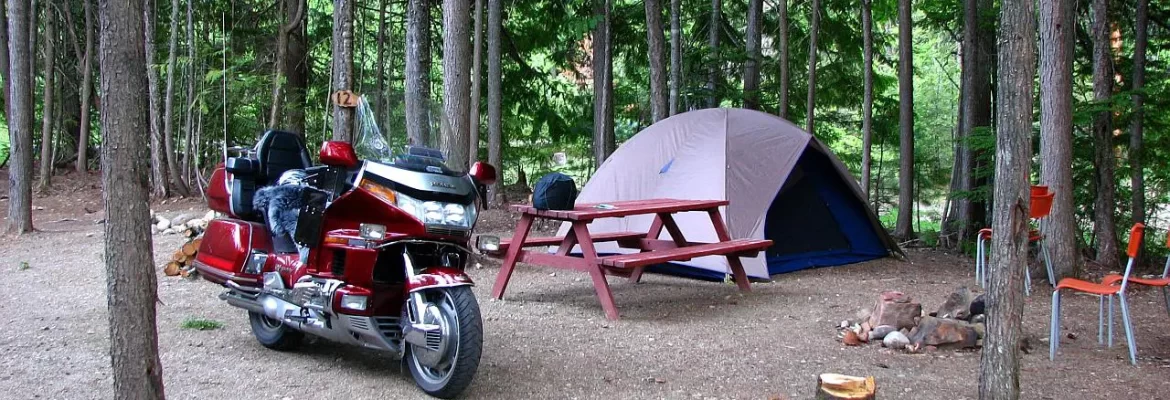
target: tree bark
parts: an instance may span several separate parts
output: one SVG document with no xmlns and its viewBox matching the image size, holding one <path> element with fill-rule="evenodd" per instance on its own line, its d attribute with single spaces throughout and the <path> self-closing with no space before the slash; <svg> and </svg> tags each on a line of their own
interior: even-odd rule
<svg viewBox="0 0 1170 400">
<path fill-rule="evenodd" d="M 29 25 L 30 4 L 25 0 L 7 0 L 9 39 L 9 57 L 11 61 L 9 90 L 8 125 L 10 139 L 9 194 L 8 225 L 5 232 L 19 234 L 33 231 L 31 209 L 33 113 L 32 92 L 34 86 L 30 62 L 22 62 L 32 58 L 29 43 L 31 39 Z"/>
<path fill-rule="evenodd" d="M 375 79 L 376 93 L 374 97 L 374 113 L 380 125 L 385 126 L 386 121 L 383 120 L 386 110 L 385 104 L 386 96 L 386 82 L 385 55 L 386 31 L 388 27 L 386 11 L 387 5 L 387 0 L 379 0 L 378 7 L 379 7 L 378 28 L 376 50 L 376 75 Z"/>
<path fill-rule="evenodd" d="M 102 0 L 99 4 L 101 34 L 100 38 L 101 124 L 103 128 L 102 163 L 103 195 L 107 220 L 104 233 L 111 363 L 113 372 L 114 399 L 165 399 L 157 339 L 156 318 L 157 285 L 153 261 L 149 209 L 147 148 L 141 144 L 147 140 L 146 126 L 148 122 L 147 99 L 142 96 L 142 88 L 147 85 L 142 2 L 117 2 Z"/>
<path fill-rule="evenodd" d="M 1093 127 L 1094 149 L 1094 165 L 1097 173 L 1095 182 L 1096 194 L 1094 205 L 1094 234 L 1097 252 L 1095 261 L 1106 268 L 1115 268 L 1119 266 L 1115 214 L 1115 194 L 1116 190 L 1115 171 L 1115 162 L 1113 158 L 1112 123 L 1112 111 L 1102 111 L 1095 115 Z M 1114 76 L 1111 62 L 1109 30 L 1107 13 L 1109 0 L 1092 0 L 1093 72 L 1093 87 L 1094 101 L 1105 102 L 1112 96 L 1112 81 Z"/>
<path fill-rule="evenodd" d="M 186 0 L 186 34 L 188 55 L 186 66 L 186 79 L 187 92 L 185 100 L 187 107 L 185 115 L 184 131 L 183 174 L 180 178 L 184 183 L 193 192 L 200 188 L 200 181 L 192 181 L 193 177 L 192 169 L 194 164 L 193 160 L 197 155 L 194 151 L 193 135 L 194 131 L 194 115 L 197 110 L 195 106 L 195 72 L 196 49 L 194 40 L 195 34 L 194 30 L 192 0 Z"/>
<path fill-rule="evenodd" d="M 1137 0 L 1134 53 L 1133 58 L 1133 79 L 1132 83 L 1134 92 L 1132 96 L 1133 106 L 1133 113 L 1131 129 L 1129 155 L 1131 167 L 1131 177 L 1132 199 L 1131 214 L 1134 222 L 1144 222 L 1146 218 L 1145 211 L 1144 159 L 1143 141 L 1144 111 L 1144 94 L 1141 92 L 1144 88 L 1146 57 L 1146 50 L 1148 42 L 1148 0 Z"/>
<path fill-rule="evenodd" d="M 489 144 L 488 149 L 488 162 L 500 171 L 504 170 L 502 163 L 502 127 L 501 110 L 502 90 L 501 48 L 502 12 L 502 0 L 487 0 L 488 10 L 487 33 L 487 59 L 488 63 L 487 86 L 487 103 Z M 490 186 L 489 191 L 492 204 L 501 204 L 504 199 L 499 190 L 501 186 L 502 176 Z"/>
<path fill-rule="evenodd" d="M 145 25 L 145 52 L 148 84 L 149 88 L 149 111 L 151 162 L 152 192 L 154 196 L 162 198 L 168 197 L 170 192 L 169 173 L 166 162 L 166 149 L 163 137 L 161 106 L 161 97 L 159 85 L 159 72 L 154 64 L 156 57 L 155 39 L 156 35 L 156 2 L 152 0 L 144 4 L 143 16 Z M 79 139 L 78 171 L 83 173 L 87 169 L 86 162 L 86 150 L 88 146 L 88 126 L 82 123 L 82 135 Z M 92 63 L 92 17 L 87 10 L 87 50 L 86 63 Z M 83 116 L 88 122 L 89 87 L 82 87 Z M 84 0 L 88 8 L 92 0 Z M 86 68 L 86 72 L 93 70 L 91 66 Z M 91 78 L 87 76 L 83 80 L 87 81 Z"/>
<path fill-rule="evenodd" d="M 900 142 L 899 195 L 898 214 L 893 235 L 902 240 L 908 240 L 914 237 L 912 222 L 914 207 L 914 139 L 913 78 L 912 6 L 910 0 L 898 0 L 899 52 L 899 108 Z"/>
<path fill-rule="evenodd" d="M 1082 259 L 1077 248 L 1078 229 L 1075 222 L 1075 208 L 1072 194 L 1074 190 L 1072 174 L 1073 150 L 1072 114 L 1073 110 L 1073 42 L 1076 28 L 1074 24 L 1075 3 L 1070 0 L 1040 0 L 1039 5 L 1041 115 L 1040 120 L 1040 157 L 1041 163 L 1040 182 L 1055 193 L 1051 210 L 1042 227 L 1045 235 L 1045 245 L 1053 260 L 1064 260 L 1053 265 L 1056 282 L 1065 277 L 1077 277 Z"/>
<path fill-rule="evenodd" d="M 411 143 L 421 145 L 429 142 L 430 130 L 429 118 L 430 112 L 430 75 L 431 63 L 430 40 L 430 8 L 428 0 L 408 0 L 406 44 L 406 80 L 405 84 L 406 128 Z"/>
<path fill-rule="evenodd" d="M 648 51 L 649 64 L 651 121 L 656 122 L 669 116 L 669 98 L 667 86 L 667 74 L 664 56 L 665 52 L 665 39 L 662 22 L 662 5 L 661 0 L 645 0 L 644 5 L 646 17 Z"/>
<path fill-rule="evenodd" d="M 482 76 L 482 63 L 484 0 L 476 0 L 475 3 L 473 57 L 471 79 L 470 131 L 469 163 L 474 163 L 479 159 L 480 137 L 480 100 L 482 92 L 481 86 Z"/>
<path fill-rule="evenodd" d="M 470 132 L 470 81 L 471 59 L 470 32 L 468 32 L 470 15 L 469 2 L 462 0 L 444 0 L 443 8 L 444 26 L 443 74 L 444 106 L 446 121 L 450 126 L 450 131 L 445 133 L 443 142 L 448 159 L 454 165 L 469 166 Z"/>
<path fill-rule="evenodd" d="M 709 22 L 708 43 L 710 55 L 707 86 L 708 96 L 708 108 L 714 108 L 719 106 L 719 99 L 716 92 L 717 88 L 717 83 L 720 72 L 719 42 L 722 23 L 721 0 L 711 0 L 712 7 Z"/>
<path fill-rule="evenodd" d="M 788 119 L 789 97 L 789 53 L 788 0 L 778 0 L 777 5 L 779 14 L 778 19 L 779 31 L 778 35 L 779 49 L 778 59 L 779 67 L 779 93 L 778 116 L 786 120 Z"/>
<path fill-rule="evenodd" d="M 46 1 L 45 5 L 44 60 L 44 85 L 43 89 L 41 147 L 39 179 L 38 184 L 38 191 L 45 194 L 50 187 L 53 167 L 53 111 L 55 86 L 54 81 L 56 73 L 55 65 L 56 19 L 52 10 L 53 6 L 50 2 Z"/>
<path fill-rule="evenodd" d="M 679 102 L 682 74 L 682 31 L 680 17 L 681 19 L 681 0 L 670 0 L 671 7 L 670 12 L 671 37 L 670 40 L 671 49 L 670 60 L 670 81 L 669 108 L 668 112 L 671 117 L 678 113 L 680 106 Z"/>
<path fill-rule="evenodd" d="M 180 6 L 179 0 L 172 0 L 172 5 L 169 35 L 169 49 L 168 53 L 166 87 L 164 102 L 163 130 L 164 150 L 169 177 L 174 192 L 181 196 L 189 196 L 189 191 L 184 183 L 178 167 L 177 149 L 174 143 L 174 127 L 175 123 L 174 108 L 174 99 L 176 95 L 174 88 L 174 83 L 176 72 L 176 59 L 178 51 L 179 10 Z"/>
<path fill-rule="evenodd" d="M 277 129 L 281 127 L 281 117 L 283 95 L 282 90 L 286 83 L 287 70 L 292 65 L 288 60 L 290 35 L 299 27 L 305 5 L 302 0 L 281 0 L 280 7 L 283 12 L 284 23 L 278 26 L 276 50 L 276 55 L 274 59 L 274 70 L 272 97 L 272 104 L 268 124 L 269 129 Z"/>
<path fill-rule="evenodd" d="M 333 91 L 353 90 L 353 18 L 354 14 L 353 0 L 334 0 L 332 48 L 333 60 Z M 339 141 L 352 142 L 354 138 L 354 109 L 340 106 L 333 104 L 333 115 L 332 138 Z"/>
<path fill-rule="evenodd" d="M 811 24 L 809 34 L 808 81 L 808 86 L 806 108 L 806 131 L 810 134 L 815 135 L 815 110 L 816 76 L 817 42 L 819 32 L 820 6 L 820 0 L 812 0 L 810 14 Z"/>
<path fill-rule="evenodd" d="M 612 0 L 594 0 L 594 13 L 601 18 L 593 33 L 593 55 L 594 121 L 593 150 L 596 166 L 600 166 L 616 148 L 614 132 L 613 88 L 612 71 L 613 66 L 612 53 L 611 26 L 611 16 Z"/>
<path fill-rule="evenodd" d="M 307 0 L 295 0 L 301 9 L 306 11 L 301 12 L 295 28 L 290 30 L 287 45 L 287 52 L 284 59 L 286 64 L 284 68 L 285 84 L 284 105 L 285 123 L 289 130 L 304 135 L 306 131 L 305 102 L 311 64 L 308 51 L 308 45 L 305 34 L 308 9 Z"/>
<path fill-rule="evenodd" d="M 744 63 L 743 72 L 743 83 L 744 91 L 743 104 L 744 108 L 756 110 L 760 108 L 759 88 L 760 82 L 759 66 L 761 61 L 761 54 L 760 47 L 761 43 L 762 5 L 762 0 L 749 0 L 748 5 L 747 25 L 745 35 L 747 58 Z"/>
<path fill-rule="evenodd" d="M 873 95 L 873 51 L 872 0 L 861 0 L 861 12 L 863 43 L 863 85 L 862 128 L 862 154 L 861 177 L 861 188 L 866 197 L 867 205 L 871 197 L 870 186 L 872 158 L 871 154 L 872 144 L 872 117 Z M 782 4 L 787 0 L 781 0 Z"/>
<path fill-rule="evenodd" d="M 1023 292 L 1023 273 L 1027 263 L 1030 191 L 1029 178 L 1033 113 L 1033 89 L 1036 65 L 1035 50 L 1035 10 L 1032 0 L 1004 0 L 1001 7 L 999 53 L 1000 79 L 997 91 L 997 125 L 994 201 L 992 229 L 989 286 L 987 296 L 987 328 L 980 366 L 980 399 L 1013 400 L 1019 398 L 1020 342 L 1022 336 Z"/>
</svg>

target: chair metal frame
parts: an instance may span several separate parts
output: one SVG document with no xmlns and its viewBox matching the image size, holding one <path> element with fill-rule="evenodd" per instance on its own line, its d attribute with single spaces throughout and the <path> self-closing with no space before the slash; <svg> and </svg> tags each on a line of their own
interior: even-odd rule
<svg viewBox="0 0 1170 400">
<path fill-rule="evenodd" d="M 1036 242 L 1038 246 L 1038 257 L 1042 257 L 1045 266 L 1050 286 L 1056 285 L 1054 272 L 1049 251 L 1045 244 L 1045 236 L 1043 232 L 1044 219 L 1050 214 L 1052 204 L 1055 193 L 1048 190 L 1048 186 L 1033 185 L 1031 189 L 1031 197 L 1030 218 L 1036 220 L 1038 225 L 1036 237 L 1029 235 L 1029 242 Z M 989 256 L 986 248 L 990 241 L 992 232 L 990 228 L 985 228 L 978 231 L 976 235 L 976 265 L 975 276 L 977 284 L 982 287 L 986 287 L 987 274 L 989 273 Z M 1025 265 L 1025 294 L 1030 297 L 1031 291 L 1031 281 L 1030 268 Z"/>
</svg>

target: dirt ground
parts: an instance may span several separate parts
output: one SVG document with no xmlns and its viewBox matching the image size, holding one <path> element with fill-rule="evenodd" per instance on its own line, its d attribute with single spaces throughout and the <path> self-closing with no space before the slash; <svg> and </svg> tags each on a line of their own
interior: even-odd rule
<svg viewBox="0 0 1170 400">
<path fill-rule="evenodd" d="M 731 285 L 649 275 L 636 285 L 614 277 L 610 281 L 623 320 L 607 322 L 585 274 L 520 266 L 503 301 L 488 300 L 499 263 L 486 259 L 471 270 L 484 319 L 484 350 L 480 370 L 464 398 L 485 399 L 811 399 L 817 374 L 827 372 L 877 377 L 879 399 L 973 399 L 977 394 L 979 352 L 942 351 L 913 355 L 893 352 L 874 345 L 847 348 L 836 339 L 834 326 L 872 304 L 882 290 L 906 291 L 929 310 L 937 307 L 956 286 L 972 284 L 973 260 L 937 252 L 911 250 L 908 262 L 888 259 L 849 266 L 809 270 L 777 276 L 772 283 L 754 283 L 752 293 L 741 294 Z M 36 233 L 0 240 L 0 399 L 111 399 L 102 239 L 102 195 L 92 179 L 60 178 L 52 196 L 34 198 Z M 394 359 L 353 347 L 320 342 L 286 354 L 265 349 L 251 337 L 245 313 L 215 298 L 223 289 L 206 281 L 163 276 L 159 270 L 158 327 L 166 390 L 171 399 L 425 398 Z M 1062 347 L 1055 363 L 1047 360 L 1047 343 L 1034 339 L 1035 347 L 1023 356 L 1021 384 L 1023 399 L 1061 399 L 1170 398 L 1164 383 L 1170 372 L 1170 322 L 1160 292 L 1135 287 L 1131 299 L 1139 358 L 1138 367 L 1129 366 L 1120 327 L 1113 349 L 1096 345 L 1096 299 L 1082 296 L 1065 296 Z M 1027 301 L 1024 320 L 1026 334 L 1038 339 L 1047 336 L 1051 290 L 1038 280 L 1036 291 Z M 504 234 L 513 216 L 501 211 L 488 211 L 482 233 Z M 183 241 L 177 236 L 156 235 L 156 268 Z M 224 323 L 221 329 L 203 331 L 180 328 L 183 320 L 200 317 Z M 167 213 L 205 209 L 196 199 L 152 205 Z"/>
</svg>

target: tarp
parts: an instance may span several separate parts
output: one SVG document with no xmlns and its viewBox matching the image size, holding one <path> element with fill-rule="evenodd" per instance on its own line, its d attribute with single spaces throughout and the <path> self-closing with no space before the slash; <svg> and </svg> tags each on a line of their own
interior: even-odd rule
<svg viewBox="0 0 1170 400">
<path fill-rule="evenodd" d="M 729 200 L 721 210 L 732 238 L 767 238 L 775 242 L 771 249 L 743 262 L 749 277 L 767 279 L 770 275 L 812 267 L 848 264 L 902 252 L 867 205 L 857 183 L 843 164 L 821 142 L 788 121 L 766 113 L 742 109 L 705 109 L 681 113 L 653 124 L 622 144 L 598 169 L 581 190 L 576 203 L 597 203 L 658 198 Z M 720 279 L 729 272 L 725 257 L 705 257 L 649 269 L 654 271 L 704 278 Z M 718 241 L 709 218 L 705 213 L 684 213 L 674 215 L 687 240 L 695 242 Z M 589 226 L 592 233 L 648 230 L 654 215 L 596 220 Z M 615 243 L 598 243 L 597 252 L 605 254 L 628 253 L 637 250 L 621 249 Z M 559 235 L 567 234 L 569 224 L 562 224 Z M 670 238 L 665 230 L 659 238 Z"/>
</svg>

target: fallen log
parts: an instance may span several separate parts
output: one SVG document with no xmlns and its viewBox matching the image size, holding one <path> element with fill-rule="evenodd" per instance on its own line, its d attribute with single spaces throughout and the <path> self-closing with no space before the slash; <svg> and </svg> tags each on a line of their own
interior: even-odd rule
<svg viewBox="0 0 1170 400">
<path fill-rule="evenodd" d="M 818 378 L 816 395 L 815 400 L 874 400 L 876 393 L 876 385 L 873 377 L 857 377 L 831 373 L 822 373 Z"/>
</svg>

